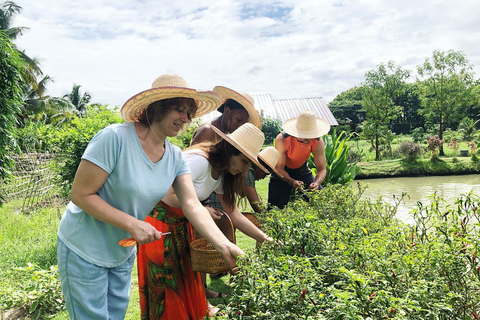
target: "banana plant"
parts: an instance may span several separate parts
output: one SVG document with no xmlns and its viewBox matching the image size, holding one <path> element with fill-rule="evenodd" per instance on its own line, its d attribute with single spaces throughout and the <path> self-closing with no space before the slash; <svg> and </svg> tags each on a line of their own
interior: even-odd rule
<svg viewBox="0 0 480 320">
<path fill-rule="evenodd" d="M 344 185 L 350 183 L 355 178 L 356 172 L 356 163 L 350 163 L 347 161 L 349 149 L 348 142 L 352 135 L 347 135 L 345 131 L 342 131 L 338 136 L 335 129 L 334 129 L 331 135 L 327 135 L 323 136 L 325 147 L 325 151 L 327 175 L 322 185 L 336 184 L 340 184 Z M 317 172 L 313 158 L 313 155 L 310 155 L 308 162 L 314 176 Z"/>
</svg>

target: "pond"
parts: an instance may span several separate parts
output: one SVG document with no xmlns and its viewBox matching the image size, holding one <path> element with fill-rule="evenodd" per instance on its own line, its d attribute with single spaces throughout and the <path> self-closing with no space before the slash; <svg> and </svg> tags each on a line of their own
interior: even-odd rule
<svg viewBox="0 0 480 320">
<path fill-rule="evenodd" d="M 430 204 L 430 196 L 437 192 L 437 194 L 448 202 L 453 204 L 458 197 L 471 191 L 476 195 L 480 195 L 480 174 L 472 175 L 438 176 L 414 177 L 383 178 L 375 179 L 359 179 L 354 181 L 360 181 L 369 185 L 362 197 L 374 200 L 380 197 L 387 202 L 393 204 L 393 195 L 399 196 L 405 191 L 409 197 L 405 197 L 404 202 L 399 206 L 396 217 L 401 220 L 407 223 L 413 223 L 413 219 L 410 213 L 412 209 L 416 207 L 416 203 L 420 201 L 425 205 Z"/>
</svg>

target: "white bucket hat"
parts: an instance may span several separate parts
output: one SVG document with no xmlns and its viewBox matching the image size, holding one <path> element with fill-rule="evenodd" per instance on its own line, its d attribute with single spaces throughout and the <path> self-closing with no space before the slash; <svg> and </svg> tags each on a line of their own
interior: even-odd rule
<svg viewBox="0 0 480 320">
<path fill-rule="evenodd" d="M 128 99 L 122 107 L 121 110 L 121 114 L 124 120 L 128 122 L 137 122 L 142 114 L 151 103 L 161 100 L 173 98 L 190 98 L 195 100 L 197 104 L 196 118 L 200 117 L 213 111 L 219 107 L 221 103 L 221 99 L 220 95 L 212 91 L 199 91 L 188 87 L 186 81 L 179 75 L 166 75 L 160 76 L 154 80 L 150 89 L 141 92 Z"/>
<path fill-rule="evenodd" d="M 258 157 L 260 159 L 270 168 L 280 177 L 283 178 L 282 174 L 276 170 L 276 166 L 278 162 L 280 157 L 280 153 L 274 147 L 270 146 L 265 148 L 259 152 Z"/>
<path fill-rule="evenodd" d="M 265 137 L 262 131 L 257 127 L 250 123 L 245 123 L 230 134 L 226 134 L 214 126 L 211 127 L 216 133 L 240 151 L 266 173 L 270 172 L 262 165 L 260 163 L 257 158 L 259 152 L 263 145 Z"/>
<path fill-rule="evenodd" d="M 223 86 L 215 86 L 213 91 L 221 95 L 223 99 L 222 104 L 228 99 L 234 100 L 244 107 L 248 113 L 249 117 L 248 122 L 253 124 L 257 127 L 261 129 L 261 119 L 258 111 L 254 107 L 254 99 L 247 93 L 239 91 L 238 92 Z M 223 106 L 221 106 L 217 111 L 223 113 Z"/>
<path fill-rule="evenodd" d="M 282 124 L 282 129 L 288 134 L 294 137 L 298 138 L 307 139 L 311 139 L 318 138 L 328 133 L 330 129 L 330 124 L 324 120 L 320 118 L 315 116 L 314 112 L 310 110 L 303 110 L 298 117 L 290 119 L 286 121 Z"/>
</svg>

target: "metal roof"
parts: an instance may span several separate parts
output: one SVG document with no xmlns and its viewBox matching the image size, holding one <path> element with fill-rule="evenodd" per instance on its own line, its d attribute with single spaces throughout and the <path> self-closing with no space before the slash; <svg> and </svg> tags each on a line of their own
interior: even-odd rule
<svg viewBox="0 0 480 320">
<path fill-rule="evenodd" d="M 255 108 L 264 116 L 274 119 L 279 119 L 282 123 L 291 118 L 297 117 L 302 110 L 312 110 L 319 117 L 325 120 L 333 126 L 338 125 L 338 123 L 334 117 L 328 106 L 321 97 L 305 98 L 287 99 L 273 100 L 270 94 L 251 94 L 255 102 Z M 221 114 L 215 111 L 202 117 L 200 122 L 208 122 Z"/>
</svg>

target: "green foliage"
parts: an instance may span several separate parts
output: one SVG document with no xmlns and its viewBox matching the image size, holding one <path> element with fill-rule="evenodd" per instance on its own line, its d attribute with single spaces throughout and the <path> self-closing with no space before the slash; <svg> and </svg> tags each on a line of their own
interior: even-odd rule
<svg viewBox="0 0 480 320">
<path fill-rule="evenodd" d="M 113 123 L 121 123 L 123 121 L 116 107 L 113 111 L 105 106 L 94 107 L 88 106 L 84 117 L 73 119 L 70 126 L 63 128 L 59 131 L 55 142 L 59 148 L 58 151 L 63 153 L 64 157 L 59 157 L 56 159 L 57 163 L 57 168 L 62 180 L 59 185 L 62 185 L 64 196 L 68 195 L 78 166 L 84 151 L 90 140 L 102 129 Z"/>
<path fill-rule="evenodd" d="M 396 151 L 398 154 L 404 158 L 409 162 L 413 162 L 418 159 L 422 152 L 420 145 L 412 141 L 405 141 L 400 144 L 400 145 Z"/>
<path fill-rule="evenodd" d="M 263 132 L 265 136 L 265 140 L 264 144 L 266 145 L 273 144 L 274 141 L 276 137 L 281 130 L 281 121 L 277 119 L 274 119 L 267 117 L 263 114 L 263 109 L 262 112 L 261 116 L 262 126 L 262 132 Z"/>
<path fill-rule="evenodd" d="M 365 111 L 362 106 L 363 87 L 355 87 L 343 92 L 336 96 L 334 100 L 329 103 L 328 105 L 333 114 L 341 126 L 348 126 L 349 128 L 347 132 L 355 131 L 358 125 L 362 123 L 365 119 Z"/>
<path fill-rule="evenodd" d="M 325 147 L 325 153 L 327 174 L 322 184 L 324 185 L 335 184 L 346 184 L 351 182 L 355 178 L 356 168 L 355 163 L 349 163 L 348 158 L 349 149 L 348 140 L 352 137 L 346 135 L 345 131 L 343 131 L 337 136 L 335 128 L 331 135 L 327 135 L 323 136 Z M 316 170 L 313 155 L 310 155 L 308 162 L 309 167 L 311 168 L 314 174 L 316 174 Z"/>
<path fill-rule="evenodd" d="M 477 128 L 478 124 L 480 123 L 480 119 L 475 121 L 473 119 L 466 117 L 460 122 L 458 129 L 458 131 L 462 133 L 464 142 L 465 141 L 470 141 L 475 139 L 479 131 Z"/>
<path fill-rule="evenodd" d="M 413 129 L 411 133 L 413 140 L 416 143 L 424 143 L 426 140 L 425 131 L 423 127 L 418 127 L 414 129 Z"/>
<path fill-rule="evenodd" d="M 14 295 L 12 296 L 6 301 L 7 309 L 13 306 L 26 305 L 29 307 L 29 313 L 33 319 L 44 319 L 49 315 L 56 314 L 65 309 L 59 278 L 57 274 L 57 266 L 51 266 L 49 270 L 44 270 L 32 263 L 28 263 L 28 266 L 23 268 L 17 268 L 17 270 L 24 272 L 30 276 L 28 280 L 22 283 L 20 288 L 14 291 Z"/>
<path fill-rule="evenodd" d="M 470 319 L 478 316 L 480 281 L 480 260 L 477 253 L 480 248 L 480 199 L 470 194 L 462 196 L 453 208 L 442 207 L 442 200 L 437 197 L 430 207 L 420 205 L 415 214 L 417 225 L 405 225 L 393 218 L 396 208 L 380 202 L 365 201 L 360 199 L 362 188 L 357 191 L 351 186 L 335 185 L 311 194 L 310 201 L 290 203 L 284 210 L 271 211 L 261 219 L 266 232 L 284 245 L 263 245 L 240 261 L 240 273 L 232 284 L 231 298 L 225 308 L 227 318 L 253 319 Z"/>
<path fill-rule="evenodd" d="M 191 141 L 193 134 L 198 127 L 201 123 L 201 119 L 195 119 L 191 124 L 187 126 L 175 137 L 169 137 L 168 140 L 170 141 L 174 144 L 182 149 L 182 150 L 190 146 Z"/>
<path fill-rule="evenodd" d="M 54 151 L 56 148 L 55 142 L 58 129 L 54 126 L 50 124 L 47 124 L 43 121 L 29 121 L 22 127 L 18 127 L 14 130 L 15 140 L 17 147 L 23 152 L 31 152 L 38 151 L 36 152 Z"/>
<path fill-rule="evenodd" d="M 10 41 L 3 31 L 0 31 L 0 122 L 0 182 L 8 176 L 9 172 L 9 168 L 13 165 L 11 159 L 8 154 L 13 142 L 12 132 L 15 126 L 21 105 L 21 97 L 22 93 L 21 84 L 22 79 L 21 74 L 23 67 L 23 63 L 15 47 Z M 0 207 L 4 200 L 3 190 L 0 188 Z"/>
</svg>

